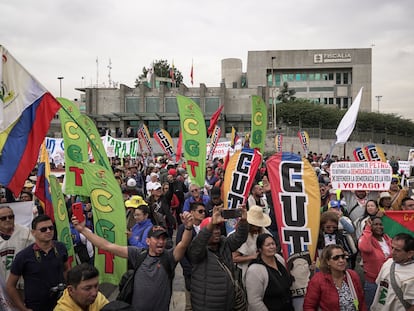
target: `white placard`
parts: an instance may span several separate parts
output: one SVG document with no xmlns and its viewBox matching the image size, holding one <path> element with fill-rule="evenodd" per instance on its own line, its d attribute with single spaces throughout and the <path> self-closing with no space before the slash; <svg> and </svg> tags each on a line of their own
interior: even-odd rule
<svg viewBox="0 0 414 311">
<path fill-rule="evenodd" d="M 387 163 L 378 161 L 364 162 L 351 162 L 346 161 L 342 162 L 335 162 L 330 165 L 330 174 L 332 186 L 333 189 L 350 190 L 362 190 L 385 191 L 389 190 L 392 176 L 392 167 Z"/>
</svg>

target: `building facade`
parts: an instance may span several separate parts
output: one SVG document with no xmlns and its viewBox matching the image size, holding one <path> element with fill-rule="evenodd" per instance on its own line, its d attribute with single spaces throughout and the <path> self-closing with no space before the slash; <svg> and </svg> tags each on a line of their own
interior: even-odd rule
<svg viewBox="0 0 414 311">
<path fill-rule="evenodd" d="M 225 133 L 230 133 L 233 126 L 240 132 L 249 132 L 251 124 L 251 95 L 260 95 L 269 106 L 269 129 L 273 129 L 276 98 L 284 82 L 288 82 L 289 88 L 296 90 L 296 98 L 306 98 L 316 103 L 347 110 L 362 85 L 364 89 L 360 110 L 371 111 L 371 49 L 334 49 L 329 50 L 264 51 L 248 51 L 247 71 L 243 72 L 241 59 L 222 59 L 222 73 L 221 82 L 218 87 L 207 87 L 204 83 L 197 87 L 188 87 L 182 84 L 177 88 L 167 84 L 158 83 L 166 80 L 153 77 L 151 83 L 143 83 L 134 89 L 122 84 L 117 88 L 78 88 L 82 93 L 80 102 L 81 110 L 96 121 L 98 129 L 110 131 L 111 135 L 133 136 L 141 123 L 147 124 L 151 134 L 156 128 L 164 128 L 174 137 L 179 136 L 179 118 L 176 97 L 179 94 L 190 98 L 199 105 L 204 114 L 207 126 L 212 115 L 220 105 L 225 105 L 219 123 Z"/>
</svg>

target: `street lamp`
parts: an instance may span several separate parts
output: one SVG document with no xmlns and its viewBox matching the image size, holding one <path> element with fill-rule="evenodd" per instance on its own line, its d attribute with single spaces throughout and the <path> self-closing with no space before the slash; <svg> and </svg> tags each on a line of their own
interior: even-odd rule
<svg viewBox="0 0 414 311">
<path fill-rule="evenodd" d="M 383 95 L 378 95 L 376 96 L 375 96 L 377 100 L 378 108 L 378 114 L 380 111 L 380 103 L 382 96 Z"/>
<path fill-rule="evenodd" d="M 274 60 L 277 58 L 274 56 L 271 57 L 271 61 L 272 71 L 271 70 L 272 78 L 272 102 L 273 100 L 272 107 L 272 114 L 273 124 L 275 132 L 276 132 L 277 127 L 276 122 L 276 102 L 275 91 L 277 90 L 276 87 L 274 72 Z"/>
<path fill-rule="evenodd" d="M 62 76 L 56 78 L 59 80 L 60 88 L 59 98 L 60 97 L 62 97 L 62 80 L 65 78 Z"/>
</svg>

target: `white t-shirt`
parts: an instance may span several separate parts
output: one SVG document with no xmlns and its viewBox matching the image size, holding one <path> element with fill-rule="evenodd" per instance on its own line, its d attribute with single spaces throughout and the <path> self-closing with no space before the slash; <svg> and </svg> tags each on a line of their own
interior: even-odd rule
<svg viewBox="0 0 414 311">
<path fill-rule="evenodd" d="M 383 265 L 377 277 L 376 282 L 378 286 L 371 309 L 373 311 L 386 311 L 390 310 L 395 311 L 405 311 L 404 307 L 399 300 L 394 291 L 390 279 L 390 269 L 394 259 L 390 258 Z M 395 277 L 397 285 L 402 291 L 404 300 L 408 301 L 412 304 L 414 304 L 414 263 L 404 265 L 396 264 L 395 267 Z"/>
</svg>

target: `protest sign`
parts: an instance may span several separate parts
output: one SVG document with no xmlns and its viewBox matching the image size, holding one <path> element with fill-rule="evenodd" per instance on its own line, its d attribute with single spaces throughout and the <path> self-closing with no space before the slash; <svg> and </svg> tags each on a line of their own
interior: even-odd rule
<svg viewBox="0 0 414 311">
<path fill-rule="evenodd" d="M 346 161 L 342 162 L 335 162 L 331 164 L 330 169 L 332 188 L 334 189 L 349 190 L 364 190 L 387 191 L 390 186 L 392 175 L 392 167 L 387 163 L 378 161 L 358 162 L 351 162 Z"/>
</svg>

